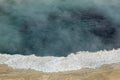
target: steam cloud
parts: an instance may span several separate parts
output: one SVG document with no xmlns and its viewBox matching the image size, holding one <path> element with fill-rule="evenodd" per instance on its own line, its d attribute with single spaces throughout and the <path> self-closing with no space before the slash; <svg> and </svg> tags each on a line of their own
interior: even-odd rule
<svg viewBox="0 0 120 80">
<path fill-rule="evenodd" d="M 4 53 L 8 53 L 10 54 L 14 53 L 26 54 L 26 55 L 30 54 L 34 54 L 42 56 L 50 55 L 59 56 L 65 56 L 69 54 L 70 53 L 80 51 L 95 51 L 107 49 L 108 50 L 115 48 L 119 48 L 120 46 L 120 5 L 119 7 L 120 1 L 118 0 L 66 0 L 0 0 L 0 52 Z"/>
</svg>

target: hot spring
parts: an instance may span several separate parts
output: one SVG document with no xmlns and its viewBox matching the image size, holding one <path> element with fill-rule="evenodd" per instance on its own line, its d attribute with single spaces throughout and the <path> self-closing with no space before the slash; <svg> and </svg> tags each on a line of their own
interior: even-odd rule
<svg viewBox="0 0 120 80">
<path fill-rule="evenodd" d="M 5 54 L 3 53 L 9 54 L 14 56 L 10 58 L 14 58 L 15 54 L 20 54 L 16 57 L 22 57 L 19 55 L 26 55 L 47 56 L 58 56 L 53 60 L 58 60 L 64 57 L 69 58 L 70 54 L 72 53 L 76 53 L 80 51 L 85 51 L 79 55 L 90 56 L 94 55 L 95 60 L 96 59 L 98 51 L 105 50 L 119 49 L 120 47 L 120 1 L 118 0 L 83 0 L 50 0 L 0 0 L 0 51 L 2 58 Z M 8 65 L 9 61 L 5 63 Z M 110 58 L 110 62 L 112 59 L 114 58 Z M 77 55 L 73 54 L 72 56 L 73 57 L 73 55 L 77 56 Z M 105 54 L 99 54 L 102 55 L 107 55 Z M 114 55 L 113 53 L 109 56 Z M 118 53 L 114 56 L 119 55 Z M 53 58 L 51 57 L 50 61 Z M 99 58 L 101 59 L 103 56 Z M 113 57 L 117 59 L 119 58 Z M 16 60 L 15 58 L 13 62 Z M 116 60 L 114 61 L 118 61 L 120 60 Z M 32 59 L 31 57 L 28 58 Z"/>
</svg>

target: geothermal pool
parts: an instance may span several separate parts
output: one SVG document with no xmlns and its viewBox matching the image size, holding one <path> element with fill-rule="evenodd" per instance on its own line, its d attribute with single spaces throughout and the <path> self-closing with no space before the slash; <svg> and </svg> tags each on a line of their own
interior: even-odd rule
<svg viewBox="0 0 120 80">
<path fill-rule="evenodd" d="M 120 45 L 120 9 L 119 11 L 120 5 L 119 7 L 120 1 L 118 0 L 83 0 L 73 0 L 75 1 L 69 0 L 0 0 L 0 54 L 1 52 L 0 59 L 0 63 L 3 64 L 1 63 L 7 64 L 16 68 L 30 68 L 41 71 L 52 72 L 68 70 L 81 69 L 79 68 L 87 67 L 94 68 L 103 64 L 118 62 L 120 62 L 120 58 L 119 60 L 120 55 L 119 51 Z"/>
<path fill-rule="evenodd" d="M 90 0 L 92 1 L 84 0 L 86 1 L 79 0 L 75 0 L 74 2 L 71 0 L 40 0 L 35 0 L 37 1 L 31 0 L 0 0 L 0 52 L 2 53 L 15 54 L 20 54 L 27 55 L 34 54 L 38 56 L 66 56 L 70 54 L 71 53 L 73 53 L 81 51 L 88 51 L 93 52 L 106 49 L 107 50 L 116 49 L 120 47 L 120 30 L 119 17 L 120 19 L 119 12 L 119 5 L 116 5 L 120 2 L 118 0 L 114 1 L 112 0 L 111 2 L 107 0 L 106 1 Z"/>
</svg>

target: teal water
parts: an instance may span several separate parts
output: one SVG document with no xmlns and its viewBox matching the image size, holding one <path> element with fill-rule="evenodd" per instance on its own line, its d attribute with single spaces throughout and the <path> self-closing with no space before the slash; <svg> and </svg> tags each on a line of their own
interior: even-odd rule
<svg viewBox="0 0 120 80">
<path fill-rule="evenodd" d="M 41 56 L 66 56 L 71 53 L 81 51 L 97 51 L 106 49 L 107 50 L 115 49 L 120 47 L 120 23 L 119 21 L 120 17 L 119 12 L 120 14 L 119 8 L 120 6 L 118 5 L 120 1 L 116 0 L 112 2 L 110 2 L 106 0 L 106 2 L 102 1 L 94 0 L 89 1 L 87 0 L 75 0 L 74 2 L 71 0 L 18 0 L 1 0 L 0 3 L 0 52 L 2 53 L 15 54 L 19 54 L 28 55 L 33 54 Z"/>
</svg>

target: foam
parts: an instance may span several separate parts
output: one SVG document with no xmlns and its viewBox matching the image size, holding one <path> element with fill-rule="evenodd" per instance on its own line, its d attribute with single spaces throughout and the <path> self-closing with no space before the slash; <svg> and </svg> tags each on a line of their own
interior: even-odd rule
<svg viewBox="0 0 120 80">
<path fill-rule="evenodd" d="M 91 52 L 78 52 L 75 54 L 71 54 L 66 57 L 56 57 L 50 56 L 40 57 L 33 55 L 26 56 L 22 55 L 17 55 L 19 54 L 15 55 L 1 54 L 0 55 L 0 64 L 6 64 L 10 66 L 11 67 L 21 69 L 33 69 L 38 71 L 49 72 L 55 72 L 64 71 L 77 70 L 83 68 L 95 68 L 100 66 L 104 64 L 108 64 L 120 62 L 120 49 L 116 49 L 118 50 L 105 51 Z"/>
</svg>

